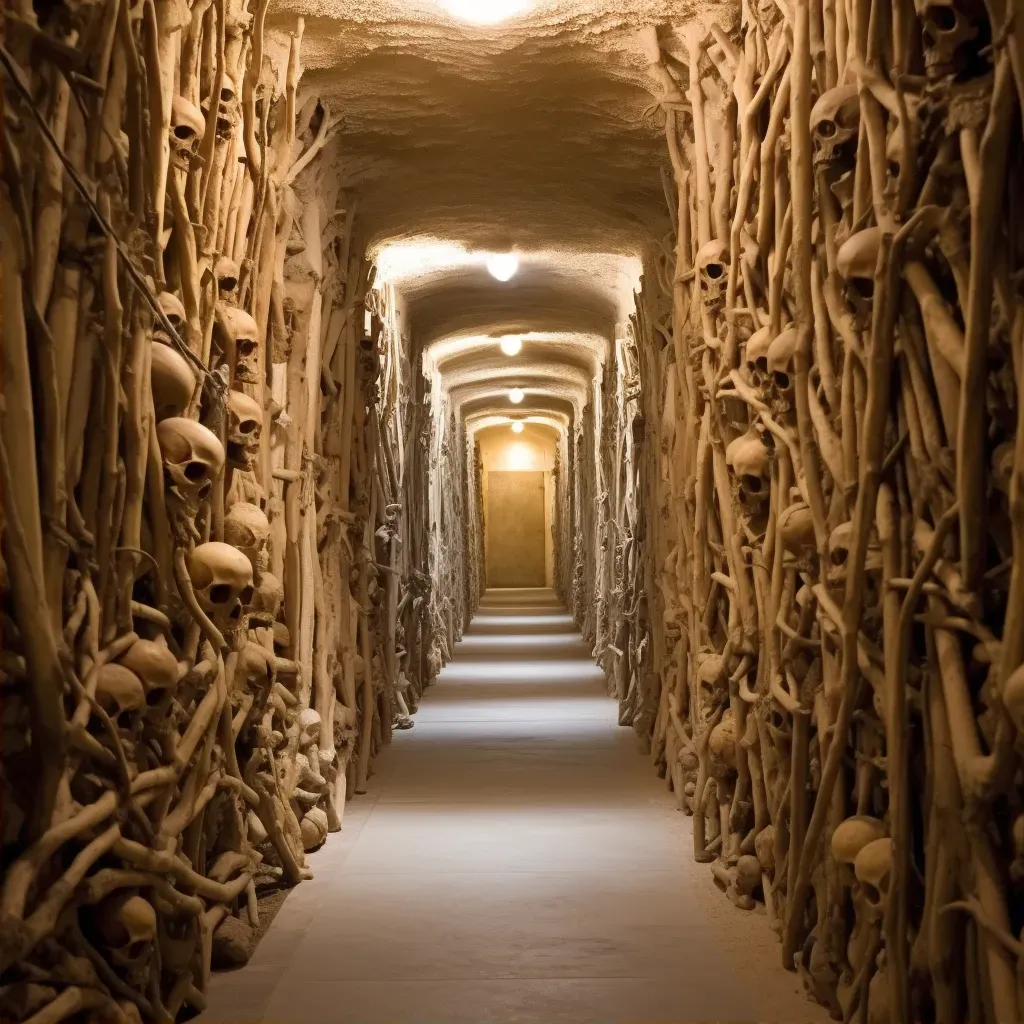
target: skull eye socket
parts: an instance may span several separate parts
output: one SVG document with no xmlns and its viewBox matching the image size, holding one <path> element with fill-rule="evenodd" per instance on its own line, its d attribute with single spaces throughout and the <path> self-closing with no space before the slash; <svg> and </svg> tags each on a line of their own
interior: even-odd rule
<svg viewBox="0 0 1024 1024">
<path fill-rule="evenodd" d="M 723 276 L 724 270 L 723 265 L 719 263 L 709 263 L 705 268 L 705 272 L 708 277 L 713 280 L 716 280 Z"/>
<path fill-rule="evenodd" d="M 835 122 L 829 119 L 824 119 L 817 124 L 816 129 L 817 134 L 823 138 L 830 138 L 836 134 L 837 128 Z"/>
<path fill-rule="evenodd" d="M 232 89 L 224 87 L 221 91 L 220 95 L 221 101 L 227 103 L 233 100 L 235 95 Z"/>
<path fill-rule="evenodd" d="M 190 141 L 196 134 L 194 130 L 188 125 L 179 125 L 174 127 L 173 132 L 174 136 L 179 140 L 184 141 Z"/>
<path fill-rule="evenodd" d="M 183 469 L 183 474 L 185 478 L 192 482 L 198 482 L 203 480 L 207 476 L 208 468 L 206 464 L 195 460 L 187 462 Z"/>
<path fill-rule="evenodd" d="M 934 6 L 929 9 L 928 18 L 932 26 L 940 32 L 948 32 L 952 31 L 956 28 L 958 19 L 956 11 L 953 8 L 945 6 Z"/>
<path fill-rule="evenodd" d="M 898 161 L 890 160 L 887 163 L 887 170 L 890 177 L 894 179 L 899 177 L 900 173 L 900 165 Z"/>
<path fill-rule="evenodd" d="M 775 370 L 773 376 L 777 387 L 781 390 L 786 390 L 789 386 L 789 375 L 785 371 Z"/>
<path fill-rule="evenodd" d="M 754 364 L 757 370 L 762 373 L 766 373 L 768 369 L 767 358 L 766 356 L 761 356 L 756 359 Z"/>
<path fill-rule="evenodd" d="M 257 431 L 257 421 L 254 419 L 246 419 L 239 422 L 239 431 L 244 435 L 250 435 Z"/>
<path fill-rule="evenodd" d="M 744 474 L 742 478 L 742 486 L 743 490 L 750 494 L 756 495 L 761 493 L 762 487 L 762 480 L 758 477 L 752 474 Z"/>
<path fill-rule="evenodd" d="M 228 584 L 215 584 L 209 588 L 208 595 L 209 601 L 214 604 L 225 604 L 232 599 L 233 593 L 233 588 Z"/>
<path fill-rule="evenodd" d="M 230 292 L 234 291 L 237 285 L 237 280 L 234 276 L 228 275 L 219 279 L 218 283 L 219 287 L 222 292 Z"/>
<path fill-rule="evenodd" d="M 848 553 L 846 549 L 841 547 L 839 548 L 833 548 L 830 552 L 830 560 L 834 566 L 841 566 L 845 564 L 847 559 Z"/>
<path fill-rule="evenodd" d="M 254 594 L 254 590 L 252 586 L 248 586 L 242 589 L 240 596 L 239 594 L 241 603 L 247 605 L 251 603 Z"/>
<path fill-rule="evenodd" d="M 239 355 L 245 358 L 249 357 L 255 353 L 258 347 L 258 342 L 251 339 L 243 339 L 238 342 L 237 349 Z"/>
</svg>

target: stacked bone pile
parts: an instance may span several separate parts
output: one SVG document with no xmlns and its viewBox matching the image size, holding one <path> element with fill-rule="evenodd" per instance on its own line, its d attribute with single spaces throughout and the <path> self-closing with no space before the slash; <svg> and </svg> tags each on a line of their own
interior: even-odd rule
<svg viewBox="0 0 1024 1024">
<path fill-rule="evenodd" d="M 763 900 L 782 941 L 783 959 L 837 1018 L 877 1021 L 1015 1021 L 1024 1014 L 1020 984 L 1024 826 L 1019 732 L 1024 728 L 1024 433 L 1018 429 L 1024 334 L 1021 213 L 1024 28 L 1002 1 L 779 2 L 744 5 L 741 24 L 645 32 L 672 169 L 665 182 L 676 237 L 648 266 L 647 283 L 670 280 L 671 313 L 647 332 L 658 354 L 647 380 L 648 422 L 656 429 L 663 493 L 651 513 L 664 630 L 654 655 L 662 686 L 652 751 L 694 825 L 694 851 L 739 908 Z"/>
<path fill-rule="evenodd" d="M 410 711 L 404 687 L 423 688 L 432 636 L 423 538 L 406 536 L 401 509 L 424 490 L 419 418 L 408 416 L 414 382 L 384 308 L 367 331 L 364 303 L 371 277 L 354 234 L 354 201 L 323 180 L 319 157 L 337 122 L 317 99 L 297 97 L 301 29 L 265 39 L 266 2 L 122 0 L 104 4 L 16 4 L 6 11 L 2 234 L 4 307 L 0 448 L 2 773 L 1 1020 L 171 1021 L 200 1009 L 211 964 L 245 961 L 259 926 L 259 893 L 309 876 L 306 855 L 340 826 L 346 795 L 365 788 L 373 754 Z"/>
</svg>

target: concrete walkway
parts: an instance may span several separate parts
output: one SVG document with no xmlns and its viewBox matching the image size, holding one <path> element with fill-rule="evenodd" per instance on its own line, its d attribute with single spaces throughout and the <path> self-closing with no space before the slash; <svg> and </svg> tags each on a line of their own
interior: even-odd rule
<svg viewBox="0 0 1024 1024">
<path fill-rule="evenodd" d="M 763 914 L 737 911 L 713 885 L 708 867 L 692 863 L 690 819 L 679 813 L 628 729 L 620 728 L 601 675 L 570 619 L 549 590 L 491 591 L 453 659 L 422 703 L 411 732 L 398 734 L 379 762 L 368 794 L 349 802 L 342 831 L 311 859 L 316 878 L 291 893 L 247 968 L 215 976 L 206 1023 L 263 1021 L 278 1024 L 431 1024 L 750 1021 L 819 1022 L 828 1018 L 800 994 L 798 980 L 781 969 L 780 947 Z"/>
</svg>

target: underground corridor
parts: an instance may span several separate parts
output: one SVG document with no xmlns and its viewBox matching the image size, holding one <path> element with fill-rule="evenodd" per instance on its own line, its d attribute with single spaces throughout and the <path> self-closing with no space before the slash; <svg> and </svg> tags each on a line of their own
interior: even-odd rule
<svg viewBox="0 0 1024 1024">
<path fill-rule="evenodd" d="M 1024 59 L 1021 0 L 8 0 L 0 30 L 3 119 L 0 169 L 0 1024 L 581 1024 L 858 1021 L 862 1024 L 1017 1024 L 1024 1019 Z"/>
</svg>

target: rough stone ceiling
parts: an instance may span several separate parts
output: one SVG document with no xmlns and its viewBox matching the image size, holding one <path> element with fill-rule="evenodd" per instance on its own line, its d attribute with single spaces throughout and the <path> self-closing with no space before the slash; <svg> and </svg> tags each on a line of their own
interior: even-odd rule
<svg viewBox="0 0 1024 1024">
<path fill-rule="evenodd" d="M 407 328 L 426 347 L 458 336 L 555 331 L 590 339 L 592 374 L 630 308 L 644 246 L 669 227 L 661 176 L 664 145 L 637 31 L 647 24 L 686 21 L 698 10 L 698 0 L 534 0 L 528 11 L 496 25 L 470 25 L 445 11 L 446 0 L 275 0 L 271 27 L 289 31 L 300 14 L 305 19 L 302 92 L 319 95 L 342 122 L 329 153 L 342 186 L 358 195 L 360 228 L 380 260 L 384 278 L 399 288 L 407 305 Z M 587 401 L 578 385 L 558 384 L 558 367 L 581 365 L 566 350 L 525 351 L 521 357 L 551 362 L 550 382 L 537 375 L 527 401 L 560 413 Z M 497 282 L 486 273 L 483 253 L 513 250 L 520 256 L 520 272 L 508 283 Z M 457 369 L 460 393 L 472 375 L 472 358 L 461 358 L 440 370 Z M 480 347 L 482 384 L 494 388 L 494 370 Z M 703 0 L 700 13 L 726 5 Z M 509 378 L 516 376 L 515 358 L 508 360 Z M 483 8 L 495 0 L 474 0 Z"/>
</svg>

